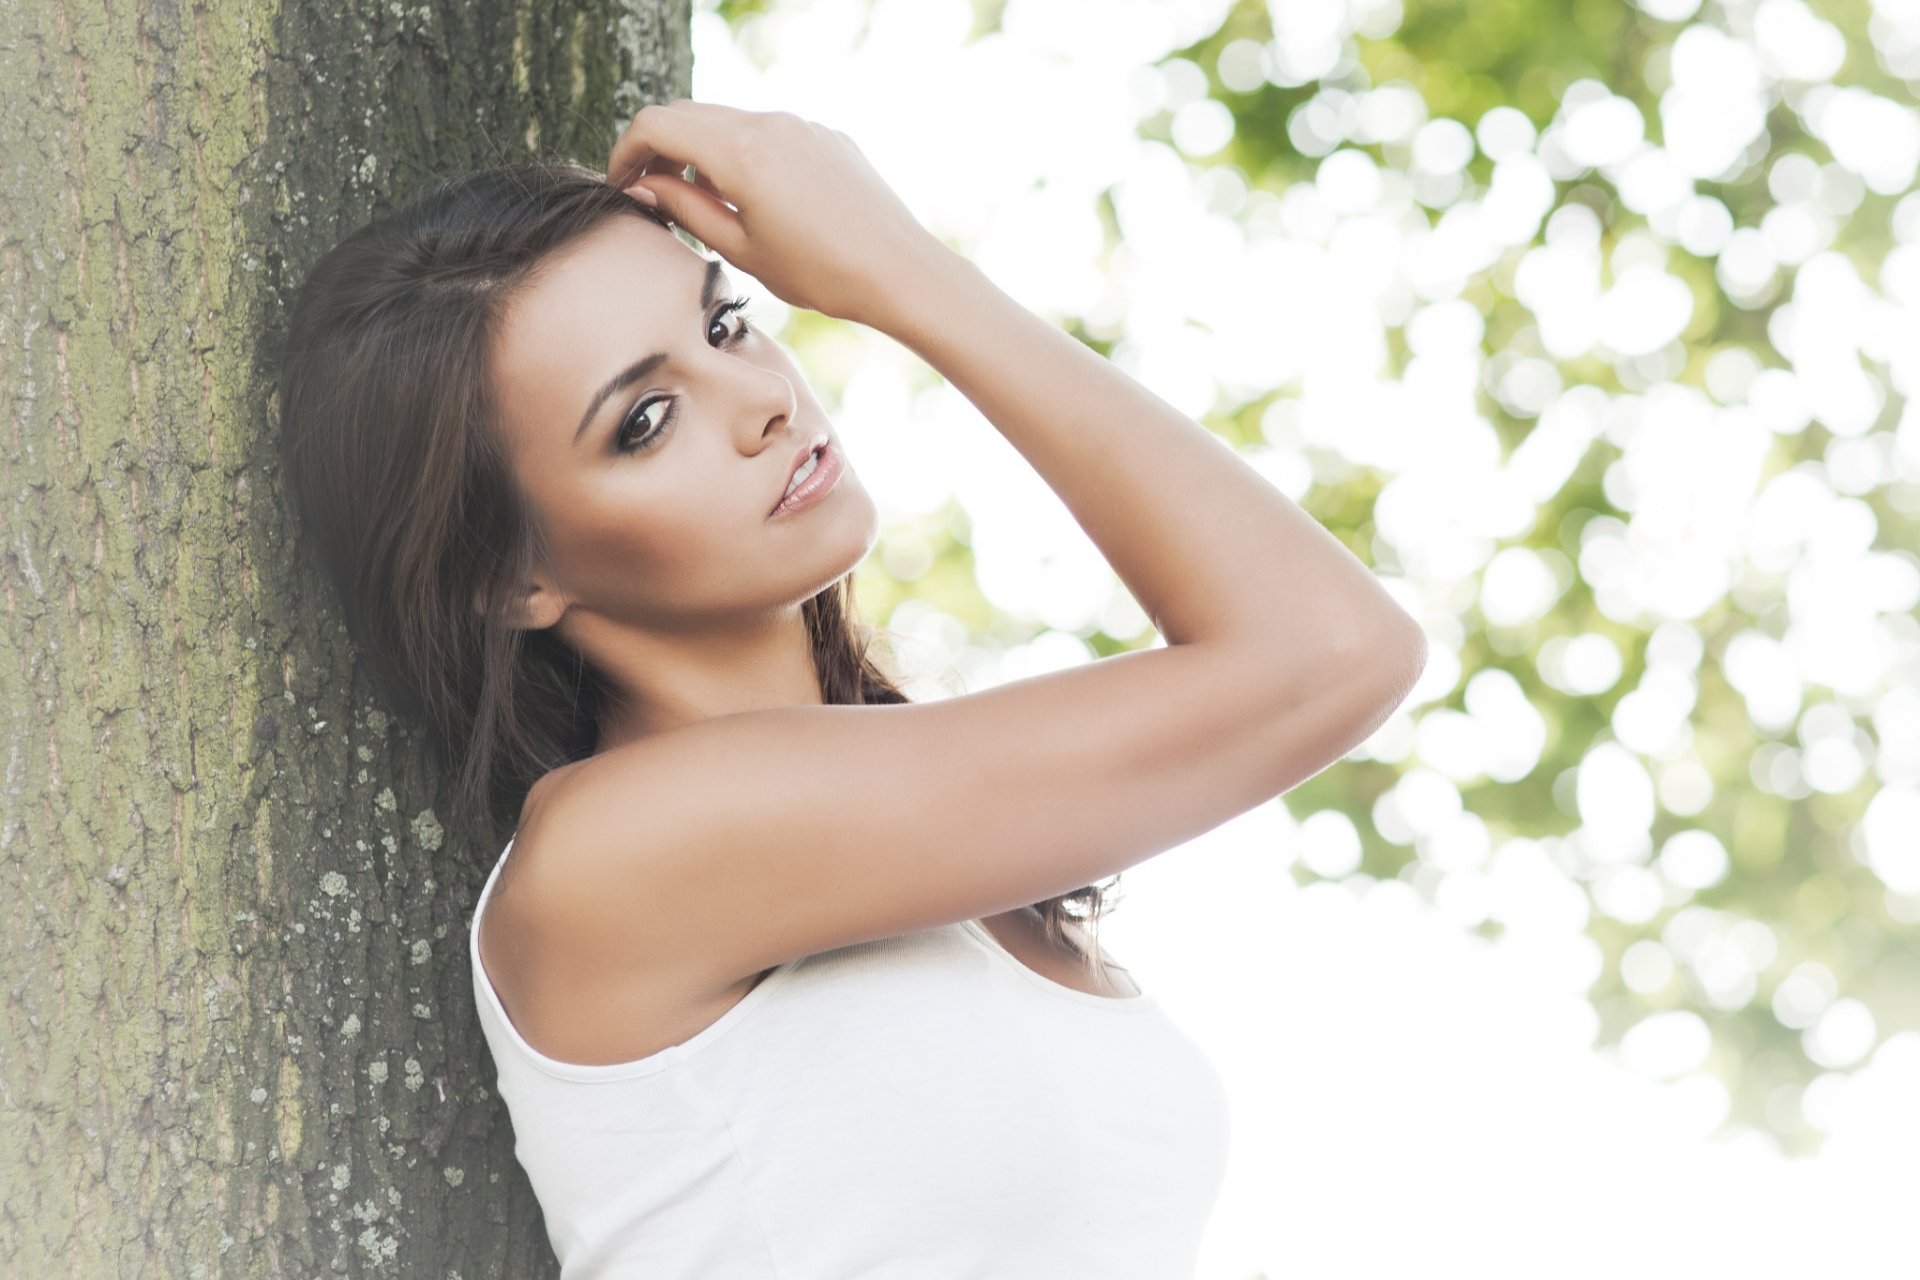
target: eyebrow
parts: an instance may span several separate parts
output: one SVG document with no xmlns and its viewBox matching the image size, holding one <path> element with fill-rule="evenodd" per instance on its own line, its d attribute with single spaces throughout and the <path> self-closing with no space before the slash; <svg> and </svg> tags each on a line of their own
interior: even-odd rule
<svg viewBox="0 0 1920 1280">
<path fill-rule="evenodd" d="M 592 423 L 604 402 L 615 393 L 648 375 L 668 358 L 666 352 L 655 352 L 633 363 L 615 375 L 596 391 L 587 406 L 573 439 L 576 444 Z M 708 260 L 701 288 L 699 306 L 702 313 L 710 306 L 717 294 L 722 275 L 723 260 L 717 257 Z"/>
</svg>

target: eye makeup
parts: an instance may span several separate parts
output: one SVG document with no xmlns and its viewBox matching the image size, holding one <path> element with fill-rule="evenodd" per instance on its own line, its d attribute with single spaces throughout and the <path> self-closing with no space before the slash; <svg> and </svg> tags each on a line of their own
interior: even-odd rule
<svg viewBox="0 0 1920 1280">
<path fill-rule="evenodd" d="M 678 396 L 649 396 L 636 403 L 613 434 L 614 451 L 622 455 L 645 452 L 664 440 L 678 415 Z M 744 314 L 738 314 L 739 325 L 732 333 L 721 340 L 720 346 L 729 349 L 740 346 L 755 329 Z M 730 314 L 737 314 L 752 300 L 746 296 L 729 301 L 719 307 L 708 321 L 708 331 Z M 646 412 L 653 407 L 663 403 L 669 406 L 666 413 L 650 431 L 642 429 Z"/>
<path fill-rule="evenodd" d="M 665 352 L 656 352 L 633 363 L 603 384 L 591 397 L 573 435 L 573 442 L 577 445 L 595 420 L 604 402 L 612 396 L 648 376 L 668 358 Z M 717 257 L 708 260 L 701 284 L 698 306 L 703 313 L 712 305 L 723 279 L 723 261 Z"/>
</svg>

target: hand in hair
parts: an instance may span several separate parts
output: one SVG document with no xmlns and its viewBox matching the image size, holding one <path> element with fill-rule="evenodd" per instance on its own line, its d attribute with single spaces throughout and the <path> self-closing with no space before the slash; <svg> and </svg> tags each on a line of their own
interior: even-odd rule
<svg viewBox="0 0 1920 1280">
<path fill-rule="evenodd" d="M 947 248 L 922 225 L 875 171 L 849 135 L 785 111 L 757 112 L 719 104 L 678 99 L 642 107 L 611 149 L 607 180 L 637 197 L 792 305 L 883 329 L 887 297 L 918 258 Z M 690 163 L 697 173 L 691 182 L 681 175 Z"/>
</svg>

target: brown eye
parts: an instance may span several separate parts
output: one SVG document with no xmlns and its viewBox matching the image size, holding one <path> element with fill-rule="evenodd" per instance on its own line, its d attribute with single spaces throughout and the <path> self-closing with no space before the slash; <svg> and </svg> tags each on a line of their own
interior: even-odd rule
<svg viewBox="0 0 1920 1280">
<path fill-rule="evenodd" d="M 614 435 L 614 448 L 622 454 L 642 452 L 655 446 L 665 437 L 677 414 L 677 407 L 671 407 L 652 430 L 645 430 L 646 412 L 655 405 L 674 402 L 675 397 L 652 397 L 635 405 Z M 752 300 L 746 296 L 722 305 L 715 313 L 708 330 L 709 334 L 731 314 L 738 313 Z M 738 326 L 731 335 L 722 338 L 719 345 L 732 346 L 740 344 L 755 329 L 741 313 Z"/>
<path fill-rule="evenodd" d="M 713 324 L 719 324 L 728 315 L 740 312 L 751 299 L 743 297 L 723 305 L 716 313 Z M 731 337 L 723 340 L 726 345 L 735 345 L 744 340 L 749 333 L 753 331 L 753 327 L 744 314 L 738 316 L 739 326 Z"/>
<path fill-rule="evenodd" d="M 639 452 L 651 448 L 663 438 L 676 415 L 676 410 L 670 407 L 653 430 L 645 431 L 646 411 L 657 405 L 671 403 L 672 397 L 655 397 L 643 401 L 634 407 L 615 434 L 615 448 L 622 453 Z"/>
</svg>

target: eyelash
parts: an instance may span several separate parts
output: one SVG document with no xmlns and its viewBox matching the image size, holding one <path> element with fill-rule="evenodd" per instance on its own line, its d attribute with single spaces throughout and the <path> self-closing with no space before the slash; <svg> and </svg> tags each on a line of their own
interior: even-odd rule
<svg viewBox="0 0 1920 1280">
<path fill-rule="evenodd" d="M 636 404 L 629 412 L 614 436 L 616 451 L 623 454 L 644 452 L 654 447 L 666 436 L 677 416 L 677 397 L 649 397 Z M 652 431 L 630 442 L 629 429 L 639 422 L 646 411 L 664 400 L 674 403 Z M 708 322 L 709 328 L 730 314 L 737 313 L 751 301 L 751 297 L 741 297 L 719 307 Z M 739 329 L 722 343 L 728 347 L 738 346 L 756 329 L 742 313 L 739 317 Z"/>
</svg>

